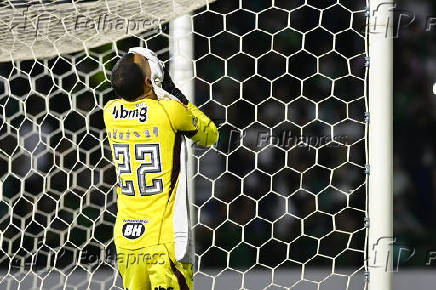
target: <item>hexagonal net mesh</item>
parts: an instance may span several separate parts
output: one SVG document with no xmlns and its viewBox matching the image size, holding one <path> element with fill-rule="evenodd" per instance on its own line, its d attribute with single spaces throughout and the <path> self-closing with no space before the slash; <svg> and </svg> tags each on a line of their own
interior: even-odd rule
<svg viewBox="0 0 436 290">
<path fill-rule="evenodd" d="M 193 63 L 194 75 L 188 80 L 195 85 L 195 103 L 219 125 L 220 137 L 218 144 L 207 150 L 193 150 L 194 175 L 190 178 L 196 192 L 192 202 L 196 243 L 195 281 L 197 289 L 365 289 L 365 257 L 367 230 L 365 226 L 367 192 L 365 171 L 366 157 L 366 66 L 367 44 L 365 1 L 327 0 L 296 0 L 230 1 L 218 0 L 201 8 L 190 6 L 194 49 Z M 10 48 L 1 40 L 2 60 L 14 59 L 0 64 L 1 118 L 0 137 L 0 289 L 122 289 L 122 283 L 117 271 L 112 232 L 116 214 L 116 179 L 102 116 L 103 105 L 114 96 L 110 84 L 111 69 L 119 58 L 132 46 L 145 46 L 154 50 L 164 62 L 171 61 L 169 25 L 159 20 L 159 25 L 149 30 L 134 31 L 123 37 L 92 43 L 78 37 L 79 46 L 63 51 L 56 48 L 41 52 L 38 45 L 19 51 L 24 45 L 17 35 L 9 39 Z M 79 3 L 111 3 L 104 1 L 37 1 L 41 4 L 62 2 L 78 15 L 84 11 L 72 9 Z M 22 13 L 17 1 L 8 1 L 9 5 L 0 7 Z M 111 15 L 125 20 L 127 16 L 110 10 Z M 95 26 L 85 33 L 102 35 Z M 168 21 L 179 13 L 168 13 L 163 20 Z M 157 16 L 143 7 L 141 11 L 153 18 Z M 150 1 L 169 4 L 174 1 Z M 56 43 L 49 36 L 46 41 Z"/>
</svg>

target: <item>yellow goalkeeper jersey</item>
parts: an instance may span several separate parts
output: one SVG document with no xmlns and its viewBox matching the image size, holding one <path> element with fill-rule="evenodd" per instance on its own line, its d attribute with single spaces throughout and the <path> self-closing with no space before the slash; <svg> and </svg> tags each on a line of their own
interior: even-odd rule
<svg viewBox="0 0 436 290">
<path fill-rule="evenodd" d="M 104 120 L 118 179 L 118 212 L 114 232 L 114 240 L 118 248 L 134 249 L 166 243 L 173 243 L 180 239 L 184 247 L 189 243 L 187 229 L 189 225 L 189 209 L 187 196 L 186 167 L 184 145 L 184 136 L 188 137 L 201 146 L 209 146 L 215 144 L 218 138 L 218 132 L 214 123 L 194 105 L 190 103 L 186 106 L 175 100 L 159 100 L 144 99 L 131 102 L 121 99 L 117 99 L 108 102 L 104 108 Z"/>
</svg>

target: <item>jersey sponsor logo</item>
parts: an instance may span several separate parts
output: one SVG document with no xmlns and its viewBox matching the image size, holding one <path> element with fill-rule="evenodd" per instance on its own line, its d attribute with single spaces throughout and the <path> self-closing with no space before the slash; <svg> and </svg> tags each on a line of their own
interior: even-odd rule
<svg viewBox="0 0 436 290">
<path fill-rule="evenodd" d="M 145 223 L 149 222 L 148 221 L 144 220 L 137 220 L 125 219 L 123 220 L 124 224 L 122 228 L 122 233 L 125 238 L 132 240 L 138 239 L 140 237 L 145 233 Z"/>
<path fill-rule="evenodd" d="M 114 106 L 112 114 L 114 119 L 138 119 L 139 122 L 145 122 L 147 119 L 147 106 L 137 106 L 142 104 L 138 104 L 135 109 L 128 109 L 124 107 L 125 106 L 121 104 L 120 106 Z"/>
<path fill-rule="evenodd" d="M 174 290 L 174 288 L 172 287 L 165 288 L 161 286 L 157 287 L 154 287 L 154 290 Z"/>
<path fill-rule="evenodd" d="M 194 127 L 197 127 L 198 122 L 198 118 L 196 117 L 192 117 L 192 123 Z"/>
</svg>

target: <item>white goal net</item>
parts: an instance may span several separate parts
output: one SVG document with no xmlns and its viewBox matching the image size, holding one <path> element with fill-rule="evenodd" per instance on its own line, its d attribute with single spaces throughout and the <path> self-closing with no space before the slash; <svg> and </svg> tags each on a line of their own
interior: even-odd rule
<svg viewBox="0 0 436 290">
<path fill-rule="evenodd" d="M 196 245 L 195 284 L 197 289 L 365 289 L 367 227 L 366 149 L 367 19 L 365 0 L 242 0 L 192 1 L 172 0 L 30 1 L 8 0 L 0 5 L 0 289 L 122 289 L 121 278 L 118 274 L 112 232 L 116 214 L 116 180 L 102 115 L 103 105 L 114 96 L 110 84 L 111 70 L 117 60 L 133 46 L 143 46 L 154 50 L 163 61 L 171 61 L 169 21 L 180 15 L 189 14 L 194 53 L 192 58 L 193 76 L 187 80 L 195 87 L 193 99 L 219 125 L 220 141 L 209 150 L 193 149 L 193 173 L 191 181 L 196 193 L 192 200 Z"/>
</svg>

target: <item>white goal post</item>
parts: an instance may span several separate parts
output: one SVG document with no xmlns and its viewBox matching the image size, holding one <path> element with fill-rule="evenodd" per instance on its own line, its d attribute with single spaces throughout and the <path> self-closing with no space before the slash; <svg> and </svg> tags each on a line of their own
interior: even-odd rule
<svg viewBox="0 0 436 290">
<path fill-rule="evenodd" d="M 176 85 L 187 97 L 191 102 L 195 103 L 195 98 L 193 79 L 194 78 L 192 61 L 193 59 L 193 44 L 192 27 L 190 13 L 184 15 L 177 18 L 170 22 L 170 39 L 169 48 L 171 62 L 170 67 L 172 77 Z M 187 140 L 188 156 L 192 156 L 188 158 L 188 170 L 187 175 L 190 180 L 194 174 L 194 164 L 195 160 L 193 160 L 193 145 L 191 140 Z M 192 181 L 188 183 L 188 193 L 190 200 L 195 200 L 195 188 Z"/>
<path fill-rule="evenodd" d="M 395 1 L 371 0 L 369 8 L 369 55 L 370 59 L 369 78 L 369 132 L 368 136 L 369 174 L 368 186 L 369 190 L 368 202 L 369 224 L 368 246 L 369 272 L 369 290 L 392 290 L 393 254 L 393 244 L 394 240 L 393 231 L 393 192 L 392 188 L 393 176 L 393 34 Z"/>
</svg>

